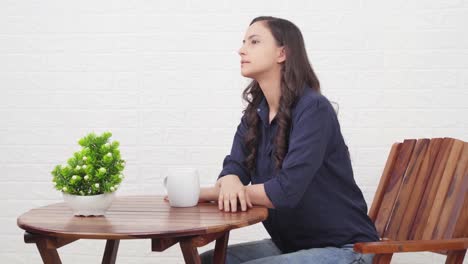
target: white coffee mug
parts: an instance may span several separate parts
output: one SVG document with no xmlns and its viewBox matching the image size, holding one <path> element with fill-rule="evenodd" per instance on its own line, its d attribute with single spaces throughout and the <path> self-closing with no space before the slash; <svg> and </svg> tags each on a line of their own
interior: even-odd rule
<svg viewBox="0 0 468 264">
<path fill-rule="evenodd" d="M 174 207 L 191 207 L 197 205 L 198 203 L 200 192 L 200 187 L 198 171 L 192 168 L 170 168 L 167 175 L 164 179 L 164 186 L 166 190 L 169 200 L 170 205 Z"/>
</svg>

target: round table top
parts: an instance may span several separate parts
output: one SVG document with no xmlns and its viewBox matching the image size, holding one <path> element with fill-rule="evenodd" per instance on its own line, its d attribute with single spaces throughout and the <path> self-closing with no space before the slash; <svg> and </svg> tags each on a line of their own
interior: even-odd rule
<svg viewBox="0 0 468 264">
<path fill-rule="evenodd" d="M 71 209 L 63 202 L 32 209 L 18 217 L 17 222 L 19 227 L 31 233 L 35 233 L 58 237 L 77 238 L 110 239 L 155 238 L 167 238 L 216 233 L 254 224 L 265 220 L 269 214 L 267 208 L 261 207 L 254 207 L 244 212 L 233 213 L 220 211 L 216 203 L 200 203 L 194 207 L 179 208 L 171 207 L 168 202 L 164 201 L 163 196 L 137 195 L 139 196 L 117 196 L 105 216 L 96 216 L 86 217 L 73 215 Z"/>
</svg>

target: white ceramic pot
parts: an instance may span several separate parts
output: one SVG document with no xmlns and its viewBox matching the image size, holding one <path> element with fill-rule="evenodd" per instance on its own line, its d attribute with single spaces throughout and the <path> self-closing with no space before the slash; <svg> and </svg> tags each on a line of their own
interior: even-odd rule
<svg viewBox="0 0 468 264">
<path fill-rule="evenodd" d="M 96 195 L 87 196 L 73 195 L 65 193 L 62 193 L 64 200 L 68 206 L 72 209 L 73 214 L 79 216 L 79 215 L 86 216 L 99 216 L 104 215 L 108 208 L 110 207 L 115 196 L 115 192 L 111 192 L 113 193 L 108 193 Z"/>
</svg>

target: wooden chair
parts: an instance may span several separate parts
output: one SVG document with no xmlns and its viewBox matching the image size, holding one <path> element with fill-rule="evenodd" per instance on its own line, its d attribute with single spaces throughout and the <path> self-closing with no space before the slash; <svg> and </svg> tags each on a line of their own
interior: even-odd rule
<svg viewBox="0 0 468 264">
<path fill-rule="evenodd" d="M 446 263 L 462 263 L 468 247 L 468 143 L 463 141 L 451 138 L 434 138 L 432 139 L 410 139 L 392 146 L 369 213 L 378 231 L 381 241 L 368 243 L 355 243 L 354 250 L 361 253 L 375 253 L 374 263 L 390 263 L 394 253 L 405 252 L 430 251 L 447 255 Z"/>
</svg>

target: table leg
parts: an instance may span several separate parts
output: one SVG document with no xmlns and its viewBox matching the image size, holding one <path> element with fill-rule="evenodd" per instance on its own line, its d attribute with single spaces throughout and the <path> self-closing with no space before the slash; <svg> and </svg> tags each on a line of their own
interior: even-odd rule
<svg viewBox="0 0 468 264">
<path fill-rule="evenodd" d="M 219 238 L 216 241 L 213 259 L 214 262 L 212 263 L 219 264 L 224 264 L 226 259 L 227 248 L 229 236 L 229 231 L 228 231 L 225 233 Z"/>
<path fill-rule="evenodd" d="M 36 245 L 39 251 L 44 264 L 60 264 L 62 263 L 58 254 L 57 249 L 53 248 L 48 248 L 46 239 L 38 239 L 36 243 Z"/>
<path fill-rule="evenodd" d="M 61 264 L 61 261 L 57 251 L 57 249 L 63 245 L 70 243 L 77 239 L 59 239 L 54 237 L 50 237 L 43 235 L 26 232 L 24 234 L 24 239 L 25 243 L 34 243 L 37 247 L 42 259 L 44 264 Z"/>
<path fill-rule="evenodd" d="M 180 246 L 184 257 L 185 263 L 190 264 L 201 264 L 201 260 L 196 246 L 193 244 L 191 239 L 182 239 L 180 242 Z"/>
<path fill-rule="evenodd" d="M 105 249 L 102 261 L 102 264 L 115 264 L 116 259 L 117 255 L 118 248 L 119 246 L 120 240 L 109 240 L 111 239 L 107 240 Z"/>
<path fill-rule="evenodd" d="M 185 262 L 190 264 L 194 263 L 198 264 L 201 263 L 201 260 L 197 250 L 198 247 L 201 247 L 215 240 L 216 242 L 213 257 L 213 263 L 218 264 L 224 264 L 225 262 L 228 242 L 229 236 L 229 231 L 225 231 L 227 232 L 214 233 L 181 239 L 179 243 L 182 250 Z"/>
</svg>

